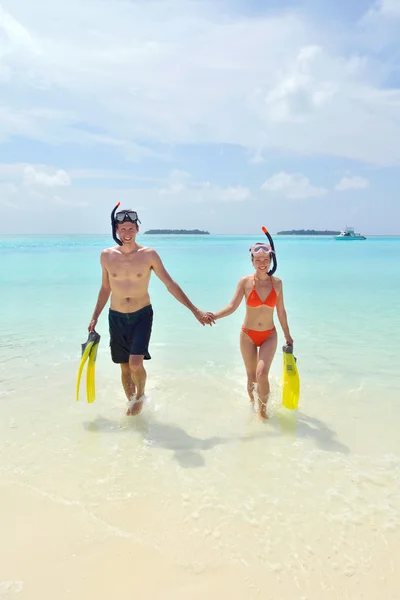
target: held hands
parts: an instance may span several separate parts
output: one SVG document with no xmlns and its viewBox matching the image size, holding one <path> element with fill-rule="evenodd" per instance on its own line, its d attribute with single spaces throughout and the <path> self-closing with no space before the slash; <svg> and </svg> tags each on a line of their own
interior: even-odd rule
<svg viewBox="0 0 400 600">
<path fill-rule="evenodd" d="M 210 312 L 206 312 L 198 310 L 194 313 L 194 314 L 196 318 L 200 323 L 203 327 L 206 323 L 207 324 L 211 326 L 215 323 L 215 319 L 214 315 Z"/>
</svg>

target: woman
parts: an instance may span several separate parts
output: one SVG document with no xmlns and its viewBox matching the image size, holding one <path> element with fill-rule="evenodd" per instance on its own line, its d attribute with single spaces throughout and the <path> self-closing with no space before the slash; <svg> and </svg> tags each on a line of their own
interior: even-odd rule
<svg viewBox="0 0 400 600">
<path fill-rule="evenodd" d="M 250 249 L 252 262 L 256 273 L 244 277 L 239 281 L 236 291 L 229 305 L 214 314 L 215 319 L 221 319 L 233 313 L 239 306 L 244 296 L 246 300 L 246 314 L 240 334 L 240 348 L 247 374 L 247 388 L 251 403 L 254 407 L 254 399 L 255 384 L 257 384 L 258 408 L 258 415 L 263 420 L 268 419 L 266 409 L 270 388 L 268 376 L 271 364 L 277 348 L 277 334 L 273 320 L 274 309 L 276 306 L 277 313 L 287 344 L 293 345 L 293 340 L 290 334 L 283 297 L 282 284 L 281 280 L 273 276 L 269 270 L 271 263 L 271 258 L 274 253 L 273 247 L 265 243 L 256 243 Z"/>
</svg>

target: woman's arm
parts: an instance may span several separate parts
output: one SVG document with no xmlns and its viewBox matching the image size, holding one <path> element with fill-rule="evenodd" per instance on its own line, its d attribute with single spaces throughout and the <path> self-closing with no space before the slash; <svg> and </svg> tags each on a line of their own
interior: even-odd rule
<svg viewBox="0 0 400 600">
<path fill-rule="evenodd" d="M 283 331 L 287 344 L 293 345 L 293 340 L 290 334 L 285 307 L 284 305 L 283 288 L 282 282 L 281 281 L 280 290 L 278 296 L 276 308 L 279 321 Z"/>
<path fill-rule="evenodd" d="M 244 294 L 244 282 L 245 278 L 242 278 L 239 282 L 236 289 L 235 293 L 230 303 L 224 308 L 214 314 L 215 320 L 223 318 L 228 316 L 235 312 L 239 306 L 243 298 Z"/>
</svg>

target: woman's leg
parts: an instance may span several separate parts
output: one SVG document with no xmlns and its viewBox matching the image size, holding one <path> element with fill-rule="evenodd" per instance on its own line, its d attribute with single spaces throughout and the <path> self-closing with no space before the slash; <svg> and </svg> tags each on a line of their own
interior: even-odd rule
<svg viewBox="0 0 400 600">
<path fill-rule="evenodd" d="M 256 369 L 256 375 L 258 399 L 259 405 L 258 413 L 261 419 L 267 419 L 266 409 L 268 397 L 270 390 L 269 380 L 268 378 L 270 369 L 277 347 L 277 333 L 275 330 L 260 347 L 258 363 Z"/>
<path fill-rule="evenodd" d="M 254 392 L 256 380 L 256 373 L 258 354 L 257 347 L 245 332 L 241 330 L 240 335 L 240 348 L 243 359 L 245 365 L 247 376 L 247 389 L 250 400 L 254 405 Z"/>
</svg>

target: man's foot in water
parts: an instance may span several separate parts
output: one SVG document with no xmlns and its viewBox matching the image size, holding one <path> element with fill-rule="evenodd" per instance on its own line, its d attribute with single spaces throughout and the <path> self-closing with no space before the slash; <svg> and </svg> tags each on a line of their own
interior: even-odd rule
<svg viewBox="0 0 400 600">
<path fill-rule="evenodd" d="M 131 399 L 128 405 L 127 411 L 126 414 L 128 416 L 133 416 L 138 415 L 141 411 L 142 410 L 144 401 L 146 398 L 145 394 L 142 394 L 138 399 L 135 395 L 135 397 Z"/>
</svg>

